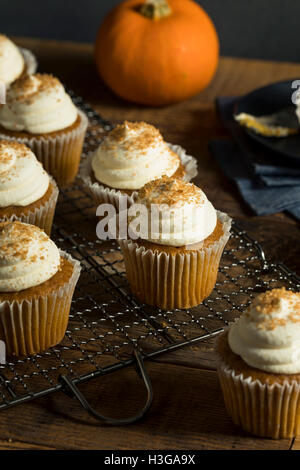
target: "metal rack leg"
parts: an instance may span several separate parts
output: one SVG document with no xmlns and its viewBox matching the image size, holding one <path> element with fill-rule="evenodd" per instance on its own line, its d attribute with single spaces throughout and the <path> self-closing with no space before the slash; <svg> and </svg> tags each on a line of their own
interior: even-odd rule
<svg viewBox="0 0 300 470">
<path fill-rule="evenodd" d="M 145 404 L 143 408 L 135 415 L 131 417 L 122 419 L 118 419 L 106 417 L 94 410 L 83 395 L 79 390 L 72 380 L 65 375 L 61 375 L 58 380 L 63 384 L 63 388 L 65 392 L 69 395 L 74 396 L 79 401 L 86 411 L 90 414 L 95 418 L 103 423 L 111 425 L 125 425 L 132 424 L 136 422 L 142 418 L 147 412 L 152 404 L 153 398 L 153 392 L 151 383 L 148 375 L 146 371 L 142 357 L 138 351 L 134 350 L 134 352 L 138 374 L 142 378 L 146 388 L 147 392 L 147 399 Z"/>
</svg>

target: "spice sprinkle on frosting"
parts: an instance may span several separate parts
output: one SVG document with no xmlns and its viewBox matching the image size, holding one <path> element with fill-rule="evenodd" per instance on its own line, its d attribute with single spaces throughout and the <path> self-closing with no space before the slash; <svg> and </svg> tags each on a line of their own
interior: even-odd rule
<svg viewBox="0 0 300 470">
<path fill-rule="evenodd" d="M 31 150 L 25 145 L 14 141 L 0 140 L 0 208 L 12 206 L 26 206 L 42 198 L 48 189 L 50 180 L 48 175 L 43 168 L 41 163 L 37 159 Z"/>
<path fill-rule="evenodd" d="M 59 80 L 51 75 L 37 73 L 32 75 L 25 75 L 14 82 L 7 92 L 6 103 L 0 107 L 0 124 L 6 129 L 13 131 L 20 131 L 27 132 L 31 134 L 45 134 L 61 130 L 70 126 L 76 121 L 78 114 L 76 107 L 62 85 Z"/>
<path fill-rule="evenodd" d="M 54 242 L 46 235 L 44 231 L 35 226 L 16 221 L 14 222 L 0 222 L 0 292 L 16 292 L 39 285 L 46 281 L 56 274 L 60 266 L 60 253 Z"/>
<path fill-rule="evenodd" d="M 284 288 L 270 290 L 257 296 L 245 313 L 230 326 L 228 337 L 229 345 L 232 351 L 240 356 L 248 365 L 267 372 L 283 374 L 296 374 L 300 373 L 300 293 L 289 291 Z"/>
<path fill-rule="evenodd" d="M 139 237 L 158 244 L 178 247 L 201 242 L 207 238 L 215 229 L 217 222 L 217 214 L 215 209 L 202 190 L 193 184 L 185 182 L 179 179 L 175 179 L 164 176 L 145 185 L 139 192 L 134 204 L 129 209 L 129 221 L 133 222 L 144 215 L 144 223 L 142 224 L 145 229 Z M 140 210 L 144 207 L 147 210 Z M 141 225 L 137 223 L 137 227 Z M 136 238 L 138 237 L 133 233 Z"/>
<path fill-rule="evenodd" d="M 178 155 L 170 149 L 169 145 L 164 140 L 158 129 L 151 125 L 144 122 L 130 122 L 126 121 L 117 126 L 107 135 L 94 154 L 92 161 L 92 167 L 96 179 L 100 182 L 112 188 L 121 189 L 138 190 L 145 184 L 164 175 L 172 176 L 180 166 L 180 159 Z"/>
</svg>

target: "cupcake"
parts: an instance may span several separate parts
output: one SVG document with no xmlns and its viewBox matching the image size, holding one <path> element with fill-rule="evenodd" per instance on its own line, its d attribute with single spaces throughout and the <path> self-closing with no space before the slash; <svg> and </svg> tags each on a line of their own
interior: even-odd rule
<svg viewBox="0 0 300 470">
<path fill-rule="evenodd" d="M 0 106 L 0 139 L 16 140 L 29 146 L 42 164 L 45 170 L 53 176 L 61 186 L 72 182 L 77 174 L 85 134 L 88 122 L 87 118 L 83 112 L 76 108 L 71 99 L 58 79 L 50 75 L 42 74 L 27 75 L 14 82 L 8 90 L 5 105 Z"/>
<path fill-rule="evenodd" d="M 46 173 L 41 164 L 30 149 L 23 144 L 16 142 L 4 140 L 0 140 L 0 222 L 17 220 L 38 226 L 50 235 L 56 205 L 59 191 L 53 178 Z"/>
<path fill-rule="evenodd" d="M 71 258 L 67 253 L 60 251 L 45 233 L 38 227 L 16 221 L 16 222 L 0 222 L 0 339 L 5 342 L 7 355 L 24 356 L 39 353 L 59 343 L 64 336 L 67 325 L 72 297 L 80 272 L 80 263 Z"/>
<path fill-rule="evenodd" d="M 258 436 L 276 439 L 281 438 L 291 438 L 300 434 L 300 293 L 294 293 L 283 288 L 271 290 L 257 296 L 252 304 L 220 337 L 217 343 L 217 353 L 219 358 L 218 373 L 224 397 L 226 408 L 233 421 L 247 431 Z"/>
<path fill-rule="evenodd" d="M 129 207 L 133 202 L 139 189 L 149 182 L 165 175 L 183 179 L 188 182 L 197 175 L 197 164 L 196 159 L 188 155 L 181 147 L 168 144 L 164 141 L 158 129 L 151 125 L 144 122 L 126 122 L 116 126 L 106 137 L 95 152 L 91 153 L 83 164 L 80 175 L 87 189 L 95 201 L 97 206 L 102 203 L 111 203 L 119 210 L 120 198 L 125 196 Z"/>
<path fill-rule="evenodd" d="M 132 291 L 138 300 L 144 303 L 165 309 L 185 309 L 198 305 L 209 295 L 215 286 L 220 258 L 230 235 L 231 220 L 226 214 L 216 211 L 201 189 L 190 183 L 186 183 L 182 180 L 164 177 L 147 184 L 139 191 L 135 203 L 128 210 L 128 239 L 118 239 L 124 257 L 127 277 Z"/>
<path fill-rule="evenodd" d="M 4 83 L 7 87 L 16 80 L 25 74 L 30 74 L 35 73 L 37 67 L 37 63 L 35 58 L 33 54 L 29 51 L 25 49 L 19 48 L 7 37 L 4 35 L 0 34 L 0 82 Z"/>
</svg>

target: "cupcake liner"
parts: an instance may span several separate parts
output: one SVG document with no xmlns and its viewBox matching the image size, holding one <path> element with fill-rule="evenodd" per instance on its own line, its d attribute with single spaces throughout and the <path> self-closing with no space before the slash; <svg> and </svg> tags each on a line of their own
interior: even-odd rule
<svg viewBox="0 0 300 470">
<path fill-rule="evenodd" d="M 80 274 L 80 263 L 66 253 L 61 251 L 61 255 L 73 264 L 73 273 L 70 279 L 57 290 L 42 296 L 21 301 L 0 301 L 0 339 L 4 341 L 6 345 L 6 352 L 8 355 L 21 356 L 25 356 L 39 353 L 59 343 L 63 338 L 67 327 L 71 302 L 75 287 Z"/>
<path fill-rule="evenodd" d="M 250 377 L 244 378 L 242 374 L 236 375 L 235 371 L 227 366 L 223 361 L 220 361 L 218 368 L 218 374 L 224 398 L 226 409 L 229 415 L 235 424 L 242 427 L 246 431 L 257 436 L 275 439 L 286 438 L 293 438 L 300 434 L 300 383 L 293 381 L 289 382 L 287 381 L 282 384 L 276 383 L 270 384 L 262 383 L 257 379 L 254 380 Z"/>
<path fill-rule="evenodd" d="M 137 191 L 133 191 L 131 197 L 121 190 L 106 187 L 97 181 L 93 183 L 91 178 L 92 170 L 92 160 L 95 153 L 91 151 L 83 162 L 80 170 L 79 175 L 88 191 L 94 200 L 97 207 L 101 204 L 112 204 L 119 211 L 120 199 L 121 198 L 127 197 L 127 207 L 130 207 L 134 202 L 137 196 Z M 185 150 L 181 147 L 177 145 L 168 144 L 171 150 L 173 150 L 180 158 L 182 164 L 185 168 L 185 172 L 184 181 L 188 182 L 198 174 L 197 169 L 197 161 L 194 157 L 187 155 Z"/>
<path fill-rule="evenodd" d="M 185 174 L 183 179 L 185 182 L 189 182 L 194 178 L 197 176 L 198 172 L 197 165 L 197 161 L 195 157 L 188 155 L 184 149 L 181 146 L 168 143 L 169 148 L 174 152 L 180 157 L 181 162 L 185 169 Z"/>
<path fill-rule="evenodd" d="M 53 176 L 59 185 L 63 186 L 72 182 L 75 178 L 78 170 L 85 134 L 88 124 L 88 120 L 85 114 L 78 108 L 78 113 L 81 118 L 80 125 L 74 129 L 68 131 L 67 129 L 63 133 L 53 136 L 45 134 L 45 137 L 36 137 L 32 134 L 27 137 L 15 137 L 4 133 L 0 133 L 0 139 L 15 140 L 30 147 L 37 158 L 43 165 L 44 169 Z"/>
<path fill-rule="evenodd" d="M 50 236 L 57 201 L 59 192 L 57 185 L 53 178 L 50 177 L 50 182 L 53 186 L 53 190 L 51 195 L 49 199 L 42 205 L 39 207 L 37 207 L 33 210 L 29 212 L 25 205 L 24 209 L 24 213 L 21 215 L 12 214 L 11 216 L 7 217 L 1 217 L 0 220 L 1 222 L 8 221 L 12 222 L 16 220 L 33 225 L 37 226 L 46 232 L 46 234 Z"/>
<path fill-rule="evenodd" d="M 225 246 L 230 236 L 231 218 L 226 214 L 217 211 L 218 219 L 223 223 L 223 234 L 220 239 L 208 247 L 194 251 L 172 254 L 164 252 L 158 253 L 139 245 L 131 240 L 118 240 L 124 256 L 127 278 L 133 293 L 141 302 L 168 310 L 177 308 L 184 309 L 199 305 L 205 298 L 209 296 L 215 285 L 220 260 Z"/>
<path fill-rule="evenodd" d="M 37 69 L 38 65 L 37 60 L 33 53 L 30 50 L 23 48 L 20 47 L 19 49 L 24 59 L 25 63 L 25 68 L 24 72 L 29 75 L 31 75 L 35 73 Z"/>
</svg>

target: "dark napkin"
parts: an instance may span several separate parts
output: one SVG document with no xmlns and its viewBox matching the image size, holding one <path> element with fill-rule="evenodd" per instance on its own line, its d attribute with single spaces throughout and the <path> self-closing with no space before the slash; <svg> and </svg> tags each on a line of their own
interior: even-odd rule
<svg viewBox="0 0 300 470">
<path fill-rule="evenodd" d="M 217 105 L 223 124 L 230 131 L 235 143 L 225 140 L 215 140 L 210 143 L 210 148 L 216 160 L 227 177 L 234 181 L 245 201 L 257 215 L 267 215 L 285 211 L 300 220 L 300 169 L 295 164 L 279 154 L 264 148 L 250 139 L 241 127 L 233 118 L 234 107 L 237 99 L 232 97 L 217 98 Z M 281 165 L 283 160 L 285 164 Z"/>
</svg>

